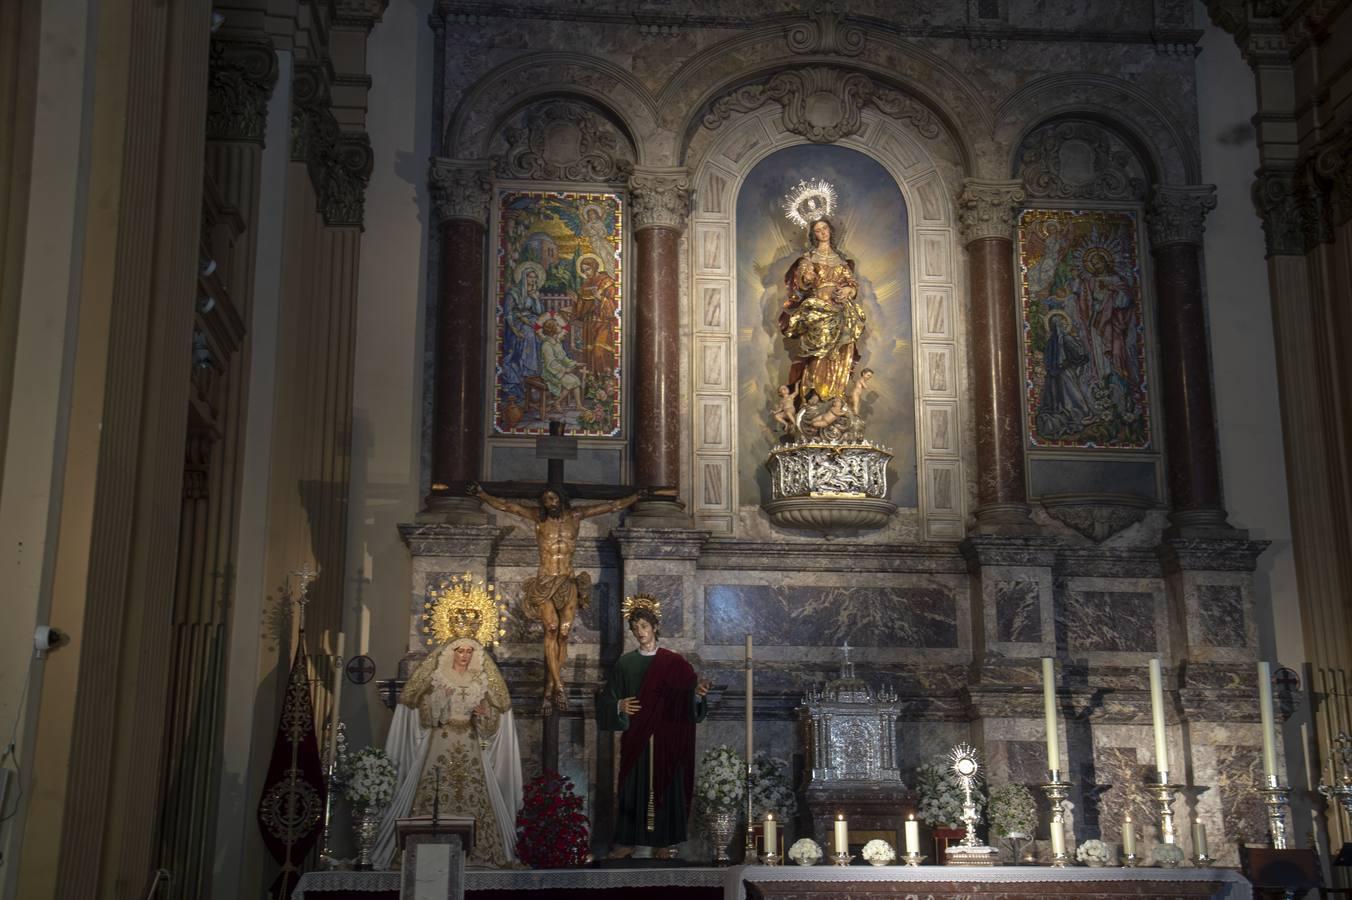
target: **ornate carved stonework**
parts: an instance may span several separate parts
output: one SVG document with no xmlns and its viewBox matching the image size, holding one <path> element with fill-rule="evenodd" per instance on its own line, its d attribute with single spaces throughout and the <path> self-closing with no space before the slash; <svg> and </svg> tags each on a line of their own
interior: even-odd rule
<svg viewBox="0 0 1352 900">
<path fill-rule="evenodd" d="M 329 108 L 329 94 L 328 85 L 319 66 L 311 65 L 298 65 L 292 81 L 291 160 L 313 164 L 314 159 L 326 152 L 326 148 L 337 141 L 338 126 Z"/>
<path fill-rule="evenodd" d="M 364 196 L 373 161 L 369 138 L 364 132 L 345 132 L 341 130 L 330 108 L 329 86 L 320 66 L 297 66 L 292 88 L 291 159 L 306 163 L 326 224 L 333 226 L 361 226 L 364 213 Z"/>
<path fill-rule="evenodd" d="M 333 0 L 334 24 L 345 25 L 365 28 L 369 32 L 382 17 L 389 0 Z"/>
<path fill-rule="evenodd" d="M 492 164 L 484 161 L 461 161 L 435 157 L 431 162 L 429 170 L 429 183 L 438 222 L 459 218 L 472 220 L 486 227 L 492 193 Z"/>
<path fill-rule="evenodd" d="M 1328 210 L 1330 219 L 1329 224 L 1334 227 L 1340 226 L 1352 218 L 1352 126 L 1345 126 L 1342 131 L 1323 143 L 1316 149 L 1312 162 L 1312 171 L 1327 190 L 1329 202 Z"/>
<path fill-rule="evenodd" d="M 1145 200 L 1147 188 L 1144 168 L 1133 152 L 1115 135 L 1091 122 L 1061 121 L 1036 129 L 1024 139 L 1019 152 L 1019 171 L 1029 196 L 1038 199 Z"/>
<path fill-rule="evenodd" d="M 320 207 L 329 226 L 361 226 L 364 218 L 364 196 L 372 169 L 373 159 L 369 137 L 363 133 L 341 133 L 323 161 L 320 191 Z"/>
<path fill-rule="evenodd" d="M 277 57 L 271 43 L 263 41 L 228 41 L 213 38 L 210 48 L 207 124 L 208 140 L 237 140 L 264 143 L 267 104 L 278 76 Z"/>
<path fill-rule="evenodd" d="M 499 133 L 494 152 L 498 172 L 502 177 L 595 182 L 621 181 L 632 171 L 634 155 L 630 142 L 612 123 L 580 103 L 555 100 L 534 105 L 521 112 Z"/>
<path fill-rule="evenodd" d="M 862 52 L 865 42 L 864 32 L 858 27 L 846 25 L 844 5 L 834 2 L 819 2 L 813 6 L 809 14 L 809 21 L 791 26 L 786 30 L 786 40 L 791 51 L 801 54 L 819 54 L 856 56 Z"/>
<path fill-rule="evenodd" d="M 1046 498 L 1043 502 L 1044 507 L 1049 515 L 1096 543 L 1100 543 L 1142 520 L 1151 506 L 1151 502 L 1128 497 L 1116 498 L 1077 498 L 1067 497 L 1063 499 Z"/>
<path fill-rule="evenodd" d="M 1012 240 L 1018 209 L 1025 199 L 1026 195 L 1022 184 L 1017 181 L 996 181 L 969 178 L 964 180 L 964 187 L 958 199 L 960 228 L 965 242 L 970 242 L 984 238 L 996 237 Z"/>
<path fill-rule="evenodd" d="M 1176 243 L 1202 244 L 1205 217 L 1217 204 L 1215 185 L 1198 185 L 1194 186 L 1156 186 L 1147 213 L 1147 223 L 1152 247 L 1157 248 Z"/>
<path fill-rule="evenodd" d="M 1295 171 L 1264 168 L 1260 171 L 1252 190 L 1252 199 L 1262 220 L 1266 241 L 1268 256 L 1283 255 L 1304 255 L 1312 247 L 1331 238 L 1320 198 Z"/>
<path fill-rule="evenodd" d="M 690 208 L 688 173 L 683 169 L 650 169 L 636 171 L 629 181 L 632 222 L 635 230 L 653 227 L 666 227 L 680 230 L 684 229 Z"/>
<path fill-rule="evenodd" d="M 778 73 L 763 83 L 743 86 L 714 102 L 703 120 L 706 128 L 717 128 L 735 113 L 752 111 L 772 101 L 783 107 L 783 123 L 788 131 L 819 143 L 835 142 L 858 132 L 862 124 L 861 111 L 870 104 L 891 118 L 910 122 L 923 137 L 932 138 L 939 136 L 939 123 L 930 111 L 910 96 L 877 84 L 865 74 L 826 67 L 813 67 Z"/>
</svg>

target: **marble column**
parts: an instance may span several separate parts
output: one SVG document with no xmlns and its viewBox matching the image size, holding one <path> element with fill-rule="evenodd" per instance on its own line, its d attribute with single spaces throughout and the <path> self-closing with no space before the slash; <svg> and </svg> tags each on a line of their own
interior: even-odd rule
<svg viewBox="0 0 1352 900">
<path fill-rule="evenodd" d="M 476 525 L 488 521 L 478 502 L 464 495 L 466 485 L 483 477 L 485 367 L 487 343 L 485 333 L 485 259 L 491 184 L 491 164 L 485 161 L 434 158 L 429 176 L 435 214 L 440 224 L 440 252 L 441 270 L 436 309 L 436 348 L 433 410 L 431 491 L 426 502 L 426 513 L 437 520 Z"/>
<path fill-rule="evenodd" d="M 644 527 L 688 527 L 692 524 L 680 499 L 680 426 L 679 241 L 689 213 L 689 181 L 685 169 L 636 169 L 629 183 L 635 252 L 634 303 L 635 347 L 630 366 L 634 396 L 634 483 L 659 495 L 638 504 L 628 524 Z"/>
<path fill-rule="evenodd" d="M 968 256 L 968 266 L 977 443 L 977 529 L 984 532 L 1018 532 L 1032 529 L 1027 498 L 1022 419 L 1016 284 L 1014 274 L 1013 235 L 1017 211 L 1025 196 L 1021 182 L 966 179 L 959 200 L 959 221 Z"/>
<path fill-rule="evenodd" d="M 1156 186 L 1147 218 L 1154 261 L 1161 374 L 1160 385 L 1164 415 L 1167 467 L 1174 529 L 1181 534 L 1228 536 L 1219 474 L 1219 452 L 1211 384 L 1208 335 L 1202 288 L 1201 251 L 1204 217 L 1216 204 L 1214 185 L 1193 186 Z"/>
</svg>

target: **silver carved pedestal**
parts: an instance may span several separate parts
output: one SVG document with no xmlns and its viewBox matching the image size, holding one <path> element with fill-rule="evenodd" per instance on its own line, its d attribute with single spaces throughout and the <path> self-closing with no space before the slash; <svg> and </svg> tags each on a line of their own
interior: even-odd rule
<svg viewBox="0 0 1352 900">
<path fill-rule="evenodd" d="M 1273 849 L 1288 849 L 1286 809 L 1289 804 L 1289 788 L 1280 784 L 1276 775 L 1266 778 L 1266 786 L 1259 791 L 1264 797 L 1267 814 L 1270 838 Z"/>
<path fill-rule="evenodd" d="M 775 446 L 770 452 L 766 464 L 771 476 L 771 499 L 763 508 L 777 526 L 823 531 L 883 528 L 896 510 L 896 506 L 888 500 L 887 466 L 893 455 L 887 448 L 865 441 L 806 441 Z"/>
<path fill-rule="evenodd" d="M 1331 777 L 1335 784 L 1331 785 L 1321 783 L 1318 787 L 1318 791 L 1327 801 L 1339 803 L 1348 815 L 1352 817 L 1352 738 L 1345 732 L 1340 732 L 1331 744 Z"/>
</svg>

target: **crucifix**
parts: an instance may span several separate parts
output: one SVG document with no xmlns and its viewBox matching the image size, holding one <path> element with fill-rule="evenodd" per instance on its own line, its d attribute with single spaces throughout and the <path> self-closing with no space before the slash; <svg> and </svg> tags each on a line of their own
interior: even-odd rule
<svg viewBox="0 0 1352 900">
<path fill-rule="evenodd" d="M 577 458 L 577 439 L 565 436 L 563 422 L 551 421 L 548 435 L 537 438 L 536 457 L 548 460 L 547 481 L 543 484 L 536 482 L 512 482 L 468 485 L 469 494 L 497 510 L 532 522 L 540 553 L 537 574 L 523 584 L 520 602 L 525 615 L 541 622 L 544 627 L 543 647 L 546 675 L 543 691 L 543 710 L 545 717 L 543 763 L 548 767 L 557 767 L 557 712 L 568 708 L 568 696 L 562 679 L 569 636 L 578 606 L 589 606 L 592 586 L 590 574 L 575 572 L 573 562 L 581 520 L 625 509 L 644 496 L 630 487 L 591 485 L 568 485 L 564 480 L 564 461 Z M 571 498 L 599 499 L 603 501 L 575 507 L 571 505 Z M 538 497 L 537 502 L 519 503 L 512 498 Z"/>
</svg>

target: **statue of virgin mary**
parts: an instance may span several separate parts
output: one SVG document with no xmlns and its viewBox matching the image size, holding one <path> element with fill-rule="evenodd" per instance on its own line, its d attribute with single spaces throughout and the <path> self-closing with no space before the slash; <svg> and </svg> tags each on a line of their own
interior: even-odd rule
<svg viewBox="0 0 1352 900">
<path fill-rule="evenodd" d="M 388 868 L 395 851 L 396 819 L 433 814 L 434 808 L 447 815 L 472 816 L 476 821 L 475 840 L 467 855 L 468 865 L 504 867 L 515 861 L 515 818 L 522 801 L 521 761 L 508 689 L 498 669 L 479 640 L 463 635 L 445 640 L 419 664 L 402 690 L 385 748 L 398 769 L 395 794 L 381 822 L 373 860 L 377 868 Z"/>
</svg>

